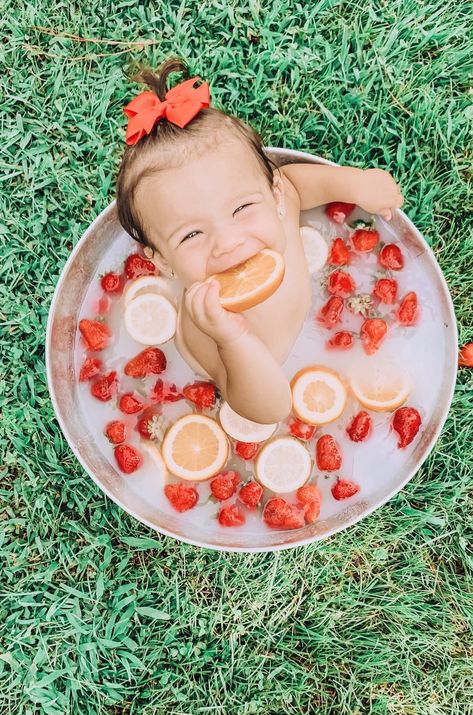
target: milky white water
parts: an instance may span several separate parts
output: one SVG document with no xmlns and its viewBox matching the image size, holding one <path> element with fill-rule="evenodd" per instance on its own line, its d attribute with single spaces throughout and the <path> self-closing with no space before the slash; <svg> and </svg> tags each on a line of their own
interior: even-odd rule
<svg viewBox="0 0 473 715">
<path fill-rule="evenodd" d="M 384 243 L 400 243 L 405 262 L 404 270 L 388 273 L 398 282 L 398 301 L 411 289 L 417 293 L 421 314 L 415 327 L 401 327 L 394 322 L 394 306 L 380 304 L 378 311 L 388 324 L 388 335 L 375 356 L 365 355 L 359 339 L 349 351 L 326 350 L 324 342 L 336 332 L 348 329 L 358 334 L 363 318 L 344 309 L 341 322 L 330 331 L 314 322 L 314 316 L 329 297 L 320 284 L 320 275 L 313 279 L 312 306 L 290 356 L 282 368 L 290 379 L 299 369 L 312 364 L 326 365 L 347 379 L 355 368 L 371 370 L 376 361 L 386 356 L 393 359 L 409 376 L 413 389 L 405 404 L 416 408 L 422 416 L 422 428 L 414 440 L 405 450 L 397 449 L 398 436 L 390 428 L 392 414 L 368 411 L 373 420 L 373 430 L 366 442 L 352 443 L 345 431 L 354 415 L 363 408 L 353 397 L 349 397 L 344 412 L 336 422 L 318 429 L 313 439 L 305 443 L 314 462 L 315 441 L 323 434 L 331 433 L 341 447 L 343 462 L 340 472 L 324 474 L 313 464 L 311 481 L 316 481 L 322 493 L 322 520 L 375 493 L 381 482 L 394 488 L 399 481 L 399 473 L 429 420 L 438 399 L 445 352 L 443 324 L 436 317 L 439 313 L 439 298 L 421 270 L 415 255 L 393 232 L 389 224 L 377 218 L 376 226 Z M 163 479 L 151 459 L 140 446 L 140 436 L 134 429 L 138 415 L 124 415 L 117 409 L 117 398 L 103 404 L 90 395 L 90 383 L 79 384 L 80 407 L 99 448 L 116 470 L 113 447 L 102 432 L 110 420 L 119 419 L 128 425 L 127 443 L 136 446 L 145 458 L 138 472 L 124 476 L 129 487 L 158 510 L 176 515 L 163 493 Z M 121 319 L 123 298 L 112 298 L 112 309 L 105 317 L 114 335 L 108 348 L 96 354 L 104 363 L 106 372 L 116 370 L 119 376 L 119 393 L 136 392 L 146 398 L 159 377 L 181 388 L 198 378 L 180 356 L 172 341 L 160 346 L 167 358 L 167 369 L 161 375 L 139 380 L 124 376 L 123 364 L 146 347 L 130 339 Z M 80 318 L 95 319 L 98 299 L 101 295 L 100 275 L 112 270 L 122 273 L 124 257 L 136 250 L 136 244 L 124 235 L 114 243 L 99 265 L 80 311 Z M 199 524 L 215 523 L 215 528 L 221 529 L 215 518 L 221 505 L 210 498 L 209 482 L 198 484 L 199 503 L 195 508 L 182 514 L 180 518 Z M 372 293 L 373 277 L 378 270 L 377 253 L 359 256 L 348 268 L 356 283 L 356 293 Z M 301 223 L 318 229 L 329 245 L 336 236 L 348 239 L 348 226 L 337 226 L 326 219 L 322 208 L 302 212 Z M 352 498 L 338 502 L 332 496 L 330 490 L 338 476 L 358 482 L 361 491 Z M 163 416 L 171 423 L 181 416 L 193 412 L 193 404 L 184 400 L 163 406 Z M 243 483 L 254 475 L 252 464 L 232 455 L 225 468 L 240 471 Z M 253 532 L 268 531 L 259 514 L 245 510 L 246 524 L 238 529 Z M 77 376 L 85 354 L 78 332 L 75 359 Z M 358 208 L 348 220 L 368 217 Z M 288 434 L 287 423 L 281 423 L 276 434 Z M 295 502 L 294 494 L 283 494 L 289 502 Z M 204 413 L 215 417 L 217 410 Z M 263 501 L 271 495 L 267 492 Z"/>
</svg>

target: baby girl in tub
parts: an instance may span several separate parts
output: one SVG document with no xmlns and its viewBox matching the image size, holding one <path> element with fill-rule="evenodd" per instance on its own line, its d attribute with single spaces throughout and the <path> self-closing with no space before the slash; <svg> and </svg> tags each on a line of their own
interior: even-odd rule
<svg viewBox="0 0 473 715">
<path fill-rule="evenodd" d="M 161 273 L 182 285 L 175 342 L 182 356 L 198 374 L 213 379 L 230 406 L 242 416 L 260 423 L 276 423 L 286 418 L 291 410 L 291 387 L 281 367 L 289 354 L 305 320 L 311 301 L 311 280 L 299 231 L 301 210 L 336 201 L 349 202 L 389 219 L 393 208 L 402 206 L 403 198 L 392 176 L 384 170 L 297 164 L 275 167 L 264 153 L 260 137 L 247 124 L 209 105 L 208 83 L 195 87 L 198 76 L 167 90 L 167 80 L 170 72 L 188 72 L 181 60 L 166 61 L 157 75 L 145 70 L 140 76 L 153 90 L 140 95 L 124 109 L 129 119 L 126 138 L 127 146 L 118 175 L 117 204 L 120 223 L 131 236 L 152 250 L 154 261 Z M 220 305 L 218 281 L 208 279 L 244 262 L 264 249 L 271 249 L 284 256 L 285 272 L 280 286 L 265 300 L 242 312 L 231 312 Z"/>
</svg>

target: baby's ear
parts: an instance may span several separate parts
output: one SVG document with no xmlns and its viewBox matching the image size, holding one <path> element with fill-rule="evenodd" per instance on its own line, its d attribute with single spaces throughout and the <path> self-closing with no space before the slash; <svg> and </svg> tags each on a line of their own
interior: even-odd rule
<svg viewBox="0 0 473 715">
<path fill-rule="evenodd" d="M 167 276 L 173 274 L 172 270 L 168 263 L 161 255 L 158 251 L 154 249 L 149 246 L 144 247 L 144 252 L 147 258 L 152 261 L 161 273 Z"/>
<path fill-rule="evenodd" d="M 278 208 L 278 212 L 281 218 L 285 216 L 285 189 L 283 181 L 279 170 L 275 170 L 273 173 L 273 185 L 272 189 L 276 202 Z"/>
</svg>

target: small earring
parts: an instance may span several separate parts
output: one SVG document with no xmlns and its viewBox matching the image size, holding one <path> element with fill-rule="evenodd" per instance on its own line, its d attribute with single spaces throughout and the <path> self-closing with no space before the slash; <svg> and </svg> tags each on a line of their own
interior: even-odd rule
<svg viewBox="0 0 473 715">
<path fill-rule="evenodd" d="M 278 210 L 279 217 L 282 218 L 284 217 L 286 213 L 285 208 L 284 206 L 280 206 Z"/>
<path fill-rule="evenodd" d="M 169 277 L 172 278 L 174 277 L 174 273 L 173 269 L 171 269 Z"/>
</svg>

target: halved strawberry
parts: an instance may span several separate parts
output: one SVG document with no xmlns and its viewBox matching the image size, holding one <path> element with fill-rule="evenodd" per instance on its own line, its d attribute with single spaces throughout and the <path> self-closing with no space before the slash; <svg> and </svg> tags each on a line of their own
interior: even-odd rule
<svg viewBox="0 0 473 715">
<path fill-rule="evenodd" d="M 120 293 L 122 289 L 122 282 L 120 274 L 114 272 L 110 272 L 102 276 L 100 283 L 102 288 L 105 292 L 112 293 Z"/>
<path fill-rule="evenodd" d="M 351 275 L 344 271 L 338 270 L 331 273 L 328 278 L 327 285 L 327 291 L 333 295 L 344 297 L 346 297 L 354 293 L 356 286 L 355 282 Z"/>
<path fill-rule="evenodd" d="M 397 295 L 397 281 L 393 279 L 387 278 L 379 278 L 376 283 L 373 290 L 373 294 L 383 303 L 388 304 L 392 304 L 395 302 Z"/>
<path fill-rule="evenodd" d="M 83 337 L 84 342 L 87 348 L 92 351 L 100 351 L 107 347 L 111 333 L 107 325 L 98 321 L 86 319 L 82 319 L 79 323 L 79 329 Z"/>
<path fill-rule="evenodd" d="M 240 475 L 237 471 L 229 470 L 219 474 L 210 481 L 210 489 L 214 497 L 222 501 L 231 497 L 235 492 L 240 481 Z"/>
<path fill-rule="evenodd" d="M 218 520 L 221 526 L 231 527 L 236 526 L 240 526 L 244 524 L 246 520 L 245 516 L 239 507 L 235 504 L 221 508 L 218 515 Z"/>
<path fill-rule="evenodd" d="M 192 508 L 197 504 L 199 497 L 195 488 L 182 483 L 176 484 L 169 484 L 165 486 L 164 491 L 165 495 L 175 510 L 179 512 L 183 512 Z"/>
<path fill-rule="evenodd" d="M 183 393 L 186 399 L 194 403 L 201 410 L 210 408 L 214 406 L 216 401 L 217 395 L 215 383 L 202 381 L 196 381 L 196 382 L 183 388 Z"/>
<path fill-rule="evenodd" d="M 419 309 L 417 295 L 413 290 L 403 297 L 396 313 L 396 317 L 399 323 L 404 326 L 412 326 L 417 323 L 419 315 Z"/>
<path fill-rule="evenodd" d="M 239 492 L 238 497 L 249 509 L 255 509 L 259 504 L 263 495 L 263 490 L 262 486 L 258 483 L 254 481 L 250 481 L 241 487 Z"/>
<path fill-rule="evenodd" d="M 136 424 L 136 428 L 140 435 L 146 439 L 150 440 L 156 438 L 154 430 L 158 425 L 157 421 L 159 417 L 158 408 L 154 406 L 146 409 L 143 412 L 139 417 Z"/>
<path fill-rule="evenodd" d="M 396 410 L 393 416 L 392 424 L 393 428 L 399 435 L 398 448 L 404 448 L 410 444 L 417 434 L 422 423 L 422 420 L 420 414 L 415 408 L 406 406 Z"/>
<path fill-rule="evenodd" d="M 142 456 L 136 448 L 130 445 L 122 444 L 114 448 L 114 455 L 120 470 L 127 474 L 135 472 L 142 464 Z"/>
<path fill-rule="evenodd" d="M 102 368 L 102 360 L 95 358 L 86 357 L 81 367 L 79 377 L 79 381 L 83 382 L 88 380 L 95 376 L 99 373 Z"/>
<path fill-rule="evenodd" d="M 369 355 L 374 354 L 379 348 L 387 333 L 387 324 L 383 319 L 377 318 L 372 318 L 364 321 L 361 327 L 360 336 L 364 351 Z"/>
<path fill-rule="evenodd" d="M 150 399 L 158 404 L 161 404 L 175 402 L 184 399 L 184 395 L 179 391 L 175 384 L 165 383 L 160 377 L 155 384 L 151 393 Z"/>
<path fill-rule="evenodd" d="M 134 414 L 142 411 L 144 407 L 144 403 L 136 397 L 131 393 L 126 393 L 120 397 L 119 404 L 119 408 L 123 413 L 128 414 Z"/>
<path fill-rule="evenodd" d="M 355 249 L 360 252 L 370 252 L 375 248 L 379 241 L 379 232 L 375 229 L 357 228 L 351 236 L 351 240 Z"/>
<path fill-rule="evenodd" d="M 125 442 L 126 436 L 126 425 L 122 421 L 117 420 L 107 423 L 105 430 L 105 434 L 111 443 L 116 444 L 120 444 Z"/>
<path fill-rule="evenodd" d="M 404 259 L 400 247 L 396 244 L 386 244 L 382 249 L 378 257 L 378 262 L 385 268 L 392 270 L 401 270 L 404 266 Z"/>
<path fill-rule="evenodd" d="M 105 375 L 99 376 L 92 384 L 90 390 L 93 396 L 102 401 L 109 401 L 116 392 L 117 384 L 117 374 L 115 370 Z"/>
<path fill-rule="evenodd" d="M 333 497 L 337 500 L 341 500 L 346 499 L 351 497 L 360 491 L 360 486 L 354 482 L 346 480 L 339 478 L 331 490 Z"/>
<path fill-rule="evenodd" d="M 342 457 L 339 445 L 331 435 L 325 434 L 318 439 L 316 445 L 316 461 L 318 469 L 322 471 L 332 471 L 340 469 L 342 462 Z"/>
<path fill-rule="evenodd" d="M 156 267 L 153 262 L 144 258 L 139 254 L 130 254 L 125 261 L 125 273 L 128 279 L 134 279 L 142 275 L 151 275 L 156 273 Z"/>
<path fill-rule="evenodd" d="M 296 493 L 297 498 L 304 513 L 304 518 L 306 523 L 314 523 L 320 514 L 321 506 L 321 496 L 317 487 L 313 484 L 309 484 L 299 488 Z"/>
<path fill-rule="evenodd" d="M 360 411 L 353 419 L 349 426 L 346 430 L 350 438 L 354 442 L 360 442 L 366 440 L 370 433 L 372 428 L 372 420 L 368 413 L 364 411 Z"/>
<path fill-rule="evenodd" d="M 327 204 L 325 210 L 326 215 L 334 222 L 338 224 L 343 224 L 346 220 L 346 219 L 355 208 L 355 204 L 340 202 L 332 202 Z"/>
<path fill-rule="evenodd" d="M 316 426 L 310 425 L 302 421 L 297 418 L 293 418 L 289 424 L 289 430 L 292 435 L 302 440 L 307 441 L 311 439 L 314 435 L 316 431 Z"/>
<path fill-rule="evenodd" d="M 236 454 L 245 460 L 251 460 L 255 457 L 259 450 L 261 443 L 248 443 L 237 441 L 234 446 L 234 450 Z"/>
<path fill-rule="evenodd" d="M 349 250 L 342 238 L 335 238 L 331 246 L 331 247 L 328 259 L 328 263 L 332 265 L 345 265 L 349 263 Z"/>
<path fill-rule="evenodd" d="M 459 350 L 458 361 L 458 365 L 465 367 L 473 367 L 473 343 L 467 343 Z"/>
<path fill-rule="evenodd" d="M 149 347 L 142 351 L 126 363 L 124 370 L 125 374 L 132 377 L 137 378 L 145 377 L 150 374 L 159 374 L 165 370 L 167 363 L 166 357 L 164 353 L 160 348 L 154 347 Z"/>
<path fill-rule="evenodd" d="M 317 321 L 325 327 L 330 328 L 342 321 L 340 320 L 344 305 L 344 299 L 338 296 L 332 296 L 320 310 L 317 316 Z"/>
<path fill-rule="evenodd" d="M 265 505 L 263 512 L 263 519 L 267 526 L 271 528 L 286 530 L 293 529 L 302 528 L 305 524 L 303 512 L 295 506 L 290 504 L 284 498 L 278 497 L 269 500 Z"/>
<path fill-rule="evenodd" d="M 334 334 L 332 338 L 326 342 L 326 348 L 331 349 L 346 350 L 352 348 L 354 343 L 353 333 L 346 331 L 341 331 Z"/>
</svg>

